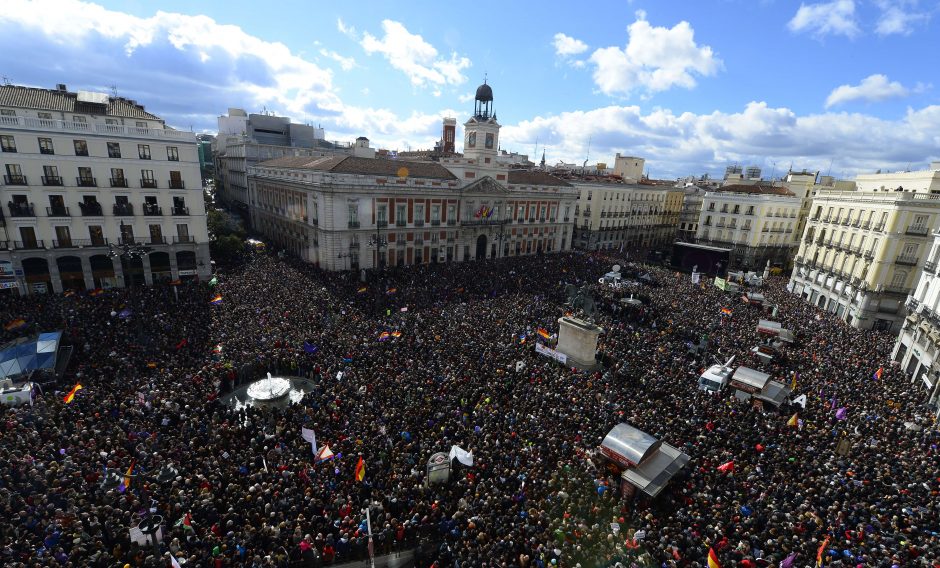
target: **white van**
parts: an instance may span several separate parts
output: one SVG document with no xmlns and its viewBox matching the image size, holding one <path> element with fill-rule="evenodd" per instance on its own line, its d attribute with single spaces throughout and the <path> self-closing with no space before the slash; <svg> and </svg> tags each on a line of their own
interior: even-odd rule
<svg viewBox="0 0 940 568">
<path fill-rule="evenodd" d="M 725 388 L 733 372 L 732 364 L 735 357 L 733 357 L 724 364 L 716 364 L 711 366 L 700 375 L 698 385 L 699 389 L 712 393 L 719 392 Z"/>
</svg>

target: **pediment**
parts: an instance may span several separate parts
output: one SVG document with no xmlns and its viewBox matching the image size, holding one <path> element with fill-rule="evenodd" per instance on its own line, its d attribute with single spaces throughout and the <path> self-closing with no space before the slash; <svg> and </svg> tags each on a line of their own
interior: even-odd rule
<svg viewBox="0 0 940 568">
<path fill-rule="evenodd" d="M 490 176 L 485 176 L 461 188 L 461 193 L 465 195 L 504 195 L 509 194 L 508 189 Z"/>
</svg>

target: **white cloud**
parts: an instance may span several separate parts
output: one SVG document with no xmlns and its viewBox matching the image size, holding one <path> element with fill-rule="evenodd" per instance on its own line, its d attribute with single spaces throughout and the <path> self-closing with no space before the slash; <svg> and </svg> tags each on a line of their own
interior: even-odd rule
<svg viewBox="0 0 940 568">
<path fill-rule="evenodd" d="M 929 13 L 916 11 L 918 4 L 917 0 L 876 0 L 877 5 L 881 11 L 876 27 L 876 33 L 883 36 L 895 34 L 906 35 L 912 33 L 914 25 L 929 20 Z"/>
<path fill-rule="evenodd" d="M 553 40 L 553 45 L 557 56 L 567 57 L 580 54 L 588 50 L 588 45 L 584 42 L 560 32 L 554 35 Z"/>
<path fill-rule="evenodd" d="M 393 67 L 405 73 L 414 86 L 435 85 L 460 85 L 468 79 L 460 72 L 470 66 L 472 61 L 453 52 L 449 59 L 439 57 L 437 49 L 419 35 L 410 33 L 399 21 L 383 20 L 382 25 L 384 36 L 380 39 L 366 32 L 363 36 L 361 43 L 367 54 L 381 53 Z"/>
<path fill-rule="evenodd" d="M 323 48 L 318 52 L 323 56 L 333 60 L 340 64 L 340 67 L 345 71 L 353 69 L 356 65 L 355 59 L 352 57 L 345 57 L 334 51 Z"/>
<path fill-rule="evenodd" d="M 358 41 L 358 32 L 354 26 L 348 25 L 340 18 L 337 18 L 337 28 L 339 32 L 356 41 Z"/>
<path fill-rule="evenodd" d="M 629 39 L 624 49 L 614 46 L 597 49 L 590 55 L 590 62 L 596 66 L 592 77 L 598 88 L 607 95 L 628 95 L 635 90 L 643 89 L 651 93 L 667 90 L 677 85 L 689 89 L 697 85 L 694 75 L 713 76 L 722 66 L 721 60 L 717 58 L 710 46 L 697 46 L 694 37 L 694 31 L 688 22 L 682 21 L 671 28 L 650 26 L 643 11 L 638 11 L 636 21 L 627 27 Z"/>
<path fill-rule="evenodd" d="M 855 5 L 854 0 L 834 0 L 828 3 L 802 4 L 788 24 L 790 30 L 797 33 L 808 32 L 818 37 L 829 35 L 843 35 L 851 38 L 856 36 L 860 31 L 855 12 Z"/>
<path fill-rule="evenodd" d="M 583 161 L 590 138 L 590 155 L 600 161 L 610 161 L 617 152 L 645 157 L 654 177 L 667 178 L 706 172 L 720 172 L 729 162 L 763 164 L 769 175 L 774 160 L 780 173 L 781 164 L 793 163 L 794 168 L 826 169 L 831 159 L 833 174 L 848 176 L 885 167 L 902 168 L 909 163 L 924 164 L 935 157 L 940 140 L 940 104 L 909 111 L 903 117 L 891 120 L 853 113 L 828 113 L 800 116 L 790 109 L 771 107 L 763 102 L 751 102 L 738 112 L 713 112 L 708 114 L 676 113 L 667 109 L 658 109 L 645 114 L 636 106 L 615 106 L 536 117 L 501 129 L 501 146 L 508 149 L 528 150 L 536 139 L 547 146 L 548 163 Z"/>
<path fill-rule="evenodd" d="M 889 81 L 888 77 L 882 74 L 873 74 L 861 81 L 859 85 L 842 85 L 834 89 L 827 98 L 825 104 L 826 108 L 857 100 L 872 101 L 883 101 L 888 99 L 907 96 L 911 91 L 896 81 Z"/>
</svg>

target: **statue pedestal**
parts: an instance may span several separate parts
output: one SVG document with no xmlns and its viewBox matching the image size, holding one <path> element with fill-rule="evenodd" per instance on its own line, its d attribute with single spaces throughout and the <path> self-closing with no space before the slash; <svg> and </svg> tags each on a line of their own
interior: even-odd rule
<svg viewBox="0 0 940 568">
<path fill-rule="evenodd" d="M 565 354 L 568 358 L 567 365 L 583 369 L 592 369 L 598 366 L 595 359 L 598 337 L 603 329 L 593 324 L 577 318 L 565 316 L 558 319 L 559 326 L 558 343 L 556 350 Z"/>
</svg>

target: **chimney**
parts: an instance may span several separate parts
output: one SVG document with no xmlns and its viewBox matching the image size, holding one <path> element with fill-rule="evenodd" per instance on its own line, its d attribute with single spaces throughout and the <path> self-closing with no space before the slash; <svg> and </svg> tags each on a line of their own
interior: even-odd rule
<svg viewBox="0 0 940 568">
<path fill-rule="evenodd" d="M 370 158 L 375 158 L 375 149 L 370 148 L 369 142 L 368 138 L 362 136 L 357 138 L 353 150 L 353 154 L 355 157 Z"/>
<path fill-rule="evenodd" d="M 59 83 L 56 87 L 56 90 L 64 92 L 68 89 L 66 89 L 66 84 Z"/>
</svg>

